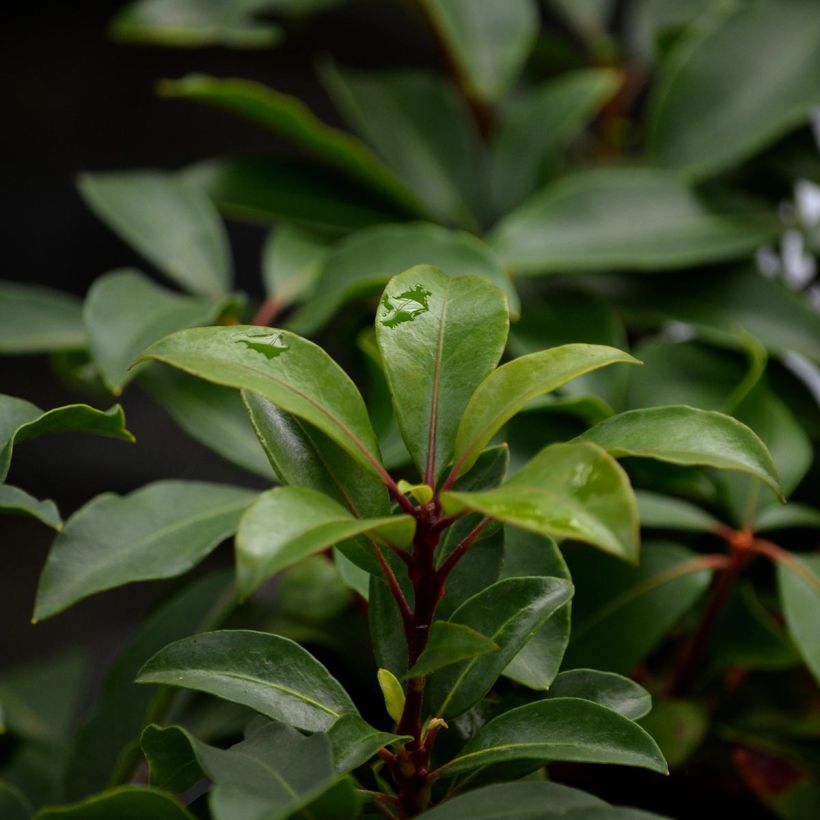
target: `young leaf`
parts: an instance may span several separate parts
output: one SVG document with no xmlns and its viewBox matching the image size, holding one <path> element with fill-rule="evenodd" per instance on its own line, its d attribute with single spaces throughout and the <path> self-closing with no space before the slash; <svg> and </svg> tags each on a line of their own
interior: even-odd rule
<svg viewBox="0 0 820 820">
<path fill-rule="evenodd" d="M 211 382 L 256 393 L 272 402 L 285 411 L 301 418 L 320 429 L 368 469 L 383 476 L 378 447 L 362 398 L 352 381 L 327 353 L 314 344 L 287 331 L 249 326 L 199 328 L 180 331 L 152 345 L 144 354 L 144 358 L 158 360 Z"/>
<path fill-rule="evenodd" d="M 117 404 L 107 411 L 101 411 L 84 404 L 73 404 L 44 411 L 28 401 L 11 396 L 0 394 L 0 482 L 4 481 L 8 474 L 15 444 L 44 435 L 66 432 L 85 432 L 110 437 L 130 442 L 134 442 L 134 437 L 125 427 L 125 416 L 122 408 Z"/>
<path fill-rule="evenodd" d="M 194 816 L 169 793 L 149 788 L 130 786 L 120 786 L 71 805 L 51 806 L 41 810 L 37 815 L 38 820 L 110 820 L 115 817 L 119 820 L 143 820 L 149 817 L 153 820 L 195 820 Z"/>
<path fill-rule="evenodd" d="M 792 555 L 786 560 L 779 561 L 777 567 L 779 593 L 788 629 L 804 660 L 816 679 L 820 682 L 820 555 Z"/>
<path fill-rule="evenodd" d="M 232 278 L 231 262 L 227 238 L 223 224 L 209 199 L 196 188 L 179 181 L 169 174 L 155 171 L 131 171 L 127 172 L 82 174 L 78 182 L 79 190 L 97 216 L 170 278 L 190 292 L 217 297 L 229 291 Z"/>
<path fill-rule="evenodd" d="M 646 168 L 620 168 L 583 171 L 558 181 L 534 196 L 503 219 L 493 231 L 490 243 L 503 260 L 519 275 L 532 275 L 623 270 L 659 271 L 747 257 L 777 234 L 779 227 L 773 215 L 756 213 L 718 213 L 707 208 L 681 178 L 670 172 Z"/>
<path fill-rule="evenodd" d="M 428 682 L 428 695 L 431 709 L 438 715 L 446 717 L 459 715 L 476 703 L 488 692 L 507 665 L 531 636 L 572 596 L 573 586 L 563 579 L 530 577 L 506 579 L 498 582 L 467 601 L 453 613 L 448 622 L 471 628 L 498 645 L 499 650 L 463 661 L 435 673 Z"/>
<path fill-rule="evenodd" d="M 34 518 L 52 529 L 61 530 L 63 523 L 59 511 L 54 502 L 50 500 L 39 500 L 19 488 L 6 484 L 0 484 L 0 514 L 22 515 Z"/>
<path fill-rule="evenodd" d="M 280 309 L 305 301 L 313 292 L 320 273 L 330 251 L 330 246 L 326 238 L 321 238 L 316 234 L 285 222 L 268 235 L 263 249 L 262 272 L 266 293 Z"/>
<path fill-rule="evenodd" d="M 660 773 L 667 773 L 666 763 L 654 739 L 636 724 L 614 711 L 598 704 L 574 698 L 558 698 L 538 701 L 506 712 L 489 722 L 469 741 L 455 758 L 440 769 L 443 775 L 452 776 L 492 764 L 521 760 L 530 761 L 535 765 L 552 761 L 565 761 L 603 763 L 642 767 Z"/>
<path fill-rule="evenodd" d="M 480 453 L 505 423 L 534 399 L 552 391 L 575 378 L 598 368 L 617 363 L 639 363 L 628 354 L 607 346 L 583 344 L 568 344 L 520 357 L 503 365 L 488 375 L 477 387 L 465 409 L 457 430 L 454 457 L 454 475 L 463 475 L 473 464 Z"/>
<path fill-rule="evenodd" d="M 481 656 L 500 650 L 498 644 L 470 627 L 462 624 L 440 620 L 433 623 L 427 645 L 416 663 L 404 676 L 410 678 L 426 676 L 456 662 Z"/>
<path fill-rule="evenodd" d="M 221 78 L 198 74 L 191 74 L 176 80 L 163 80 L 160 86 L 162 96 L 193 100 L 221 108 L 251 120 L 264 128 L 302 148 L 318 160 L 372 190 L 410 215 L 424 217 L 427 213 L 412 191 L 385 166 L 368 147 L 349 134 L 324 124 L 297 98 L 283 94 L 257 82 L 234 78 Z"/>
<path fill-rule="evenodd" d="M 397 516 L 368 519 L 355 518 L 341 506 L 324 494 L 308 488 L 280 487 L 265 492 L 250 506 L 241 519 L 236 539 L 237 583 L 240 596 L 245 599 L 263 582 L 282 570 L 315 553 L 359 535 L 370 534 L 405 548 L 412 540 L 416 522 L 409 516 Z"/>
<path fill-rule="evenodd" d="M 649 713 L 652 707 L 652 698 L 645 689 L 630 679 L 614 673 L 587 669 L 575 669 L 560 673 L 550 687 L 547 697 L 570 698 L 578 698 L 600 704 L 632 720 L 637 720 Z"/>
<path fill-rule="evenodd" d="M 438 269 L 428 266 L 416 266 L 393 278 L 382 296 L 376 318 L 376 334 L 399 426 L 408 449 L 425 481 L 433 485 L 442 468 L 451 461 L 457 425 L 470 398 L 478 385 L 495 367 L 503 352 L 508 332 L 508 313 L 503 293 L 487 281 L 475 276 L 452 279 Z"/>
<path fill-rule="evenodd" d="M 135 581 L 174 577 L 193 567 L 236 530 L 241 514 L 257 494 L 251 491 L 219 484 L 168 480 L 153 483 L 124 496 L 105 494 L 94 499 L 69 518 L 53 544 L 39 582 L 34 615 L 35 622 L 52 616 L 90 595 Z"/>
<path fill-rule="evenodd" d="M 202 297 L 181 295 L 156 285 L 136 270 L 122 270 L 109 273 L 97 279 L 90 289 L 83 307 L 83 318 L 87 331 L 91 353 L 107 386 L 118 396 L 124 387 L 136 374 L 135 370 L 128 371 L 130 366 L 146 347 L 174 331 L 191 326 L 212 324 L 219 315 L 224 304 Z"/>
<path fill-rule="evenodd" d="M 739 471 L 751 474 L 765 483 L 782 498 L 782 492 L 777 471 L 767 448 L 754 432 L 737 420 L 721 413 L 682 406 L 670 406 L 628 411 L 604 420 L 574 440 L 594 442 L 616 457 L 646 457 L 680 465 L 700 465 Z"/>
<path fill-rule="evenodd" d="M 354 705 L 342 687 L 316 659 L 292 640 L 269 634 L 244 630 L 222 630 L 182 639 L 162 649 L 144 665 L 137 679 L 139 683 L 156 683 L 195 689 L 244 705 L 268 717 L 308 731 L 322 731 L 327 729 L 343 714 L 356 712 Z"/>
<path fill-rule="evenodd" d="M 534 457 L 531 461 L 497 489 L 475 493 L 447 492 L 442 494 L 442 505 L 449 515 L 468 509 L 539 534 L 559 538 L 569 538 L 591 544 L 633 563 L 637 563 L 639 550 L 637 505 L 626 474 L 613 458 L 596 445 L 585 442 L 549 445 Z"/>
<path fill-rule="evenodd" d="M 639 490 L 635 493 L 638 504 L 639 515 L 642 527 L 699 532 L 714 532 L 720 525 L 719 521 L 695 505 L 683 500 L 643 490 Z"/>
<path fill-rule="evenodd" d="M 366 762 L 381 749 L 393 743 L 411 740 L 411 736 L 402 736 L 378 731 L 368 724 L 357 714 L 345 714 L 328 730 L 327 735 L 333 751 L 335 770 L 340 773 L 351 771 Z"/>
<path fill-rule="evenodd" d="M 389 716 L 396 722 L 400 722 L 405 706 L 405 693 L 402 684 L 390 670 L 386 668 L 379 668 L 377 672 L 377 678 L 384 700 L 385 708 Z"/>
<path fill-rule="evenodd" d="M 82 322 L 81 305 L 78 299 L 71 295 L 41 286 L 5 281 L 0 283 L 0 354 L 30 354 L 83 348 L 86 343 L 85 329 Z"/>
</svg>

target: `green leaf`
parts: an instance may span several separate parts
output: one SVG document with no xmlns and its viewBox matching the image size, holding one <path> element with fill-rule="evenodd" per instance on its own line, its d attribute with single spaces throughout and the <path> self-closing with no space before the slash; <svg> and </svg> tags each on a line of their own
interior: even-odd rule
<svg viewBox="0 0 820 820">
<path fill-rule="evenodd" d="M 97 434 L 130 442 L 134 442 L 134 437 L 125 427 L 125 417 L 122 407 L 115 405 L 107 411 L 101 411 L 84 404 L 73 404 L 44 411 L 28 401 L 11 396 L 0 394 L 0 482 L 4 481 L 9 471 L 15 444 L 46 435 L 67 432 L 80 432 Z"/>
<path fill-rule="evenodd" d="M 509 0 L 502 4 L 489 0 L 423 0 L 422 7 L 438 33 L 472 96 L 489 101 L 498 99 L 513 85 L 536 39 L 539 27 L 538 6 L 531 0 Z"/>
<path fill-rule="evenodd" d="M 318 346 L 287 331 L 249 326 L 199 328 L 180 331 L 152 345 L 144 354 L 144 358 L 158 360 L 211 382 L 256 393 L 284 410 L 316 426 L 367 468 L 378 475 L 385 475 L 380 463 L 378 445 L 362 398 L 354 384 L 339 366 Z"/>
<path fill-rule="evenodd" d="M 174 331 L 191 326 L 214 324 L 224 305 L 203 297 L 183 296 L 155 284 L 136 270 L 121 270 L 106 274 L 95 281 L 88 293 L 83 310 L 83 317 L 93 358 L 107 386 L 116 396 L 136 374 L 136 370 L 129 371 L 130 366 L 146 347 Z"/>
<path fill-rule="evenodd" d="M 257 495 L 252 491 L 220 484 L 167 480 L 153 483 L 124 496 L 103 493 L 71 516 L 55 540 L 39 581 L 34 616 L 35 621 L 50 617 L 92 594 L 135 581 L 174 577 L 193 567 L 236 530 L 241 514 Z"/>
<path fill-rule="evenodd" d="M 162 80 L 158 90 L 162 96 L 192 100 L 218 107 L 248 119 L 269 131 L 301 148 L 321 162 L 335 169 L 351 179 L 375 191 L 387 201 L 403 209 L 405 213 L 416 216 L 425 216 L 425 210 L 416 197 L 364 144 L 349 134 L 323 124 L 298 98 L 283 94 L 257 82 L 235 78 L 221 78 L 198 74 L 191 74 L 176 80 Z"/>
<path fill-rule="evenodd" d="M 487 281 L 474 276 L 451 279 L 439 269 L 428 266 L 416 266 L 391 279 L 382 297 L 376 316 L 376 334 L 399 426 L 408 449 L 425 481 L 434 484 L 440 472 L 452 459 L 456 429 L 465 407 L 479 383 L 495 368 L 504 350 L 508 328 L 508 313 L 503 293 Z"/>
<path fill-rule="evenodd" d="M 652 708 L 652 698 L 644 688 L 631 680 L 615 673 L 588 669 L 575 669 L 560 673 L 549 688 L 548 697 L 569 698 L 578 698 L 600 704 L 632 720 L 637 720 L 648 714 Z"/>
<path fill-rule="evenodd" d="M 330 251 L 330 245 L 326 239 L 289 223 L 283 223 L 268 235 L 263 249 L 262 268 L 263 279 L 268 297 L 273 299 L 281 309 L 303 302 L 312 295 L 318 278 Z"/>
<path fill-rule="evenodd" d="M 170 415 L 180 428 L 192 438 L 217 453 L 225 459 L 271 482 L 274 478 L 274 472 L 248 418 L 248 414 L 240 396 L 236 390 L 202 381 L 183 372 L 152 364 L 139 373 L 138 382 Z"/>
<path fill-rule="evenodd" d="M 767 484 L 777 494 L 783 498 L 778 472 L 766 447 L 754 432 L 737 420 L 721 413 L 682 406 L 670 406 L 628 411 L 604 420 L 574 440 L 594 442 L 618 458 L 626 456 L 648 458 L 681 465 L 698 465 L 738 471 L 750 474 Z"/>
<path fill-rule="evenodd" d="M 820 555 L 796 555 L 787 553 L 785 557 L 778 561 L 777 570 L 779 593 L 788 630 L 807 665 L 817 680 L 820 681 Z"/>
<path fill-rule="evenodd" d="M 790 528 L 805 528 L 820 529 L 820 509 L 792 502 L 784 506 L 775 506 L 764 508 L 756 518 L 756 532 L 762 532 Z"/>
<path fill-rule="evenodd" d="M 36 820 L 59 820 L 63 818 L 70 820 L 144 820 L 149 817 L 153 820 L 194 820 L 194 816 L 187 811 L 171 794 L 153 789 L 133 786 L 123 786 L 88 798 L 78 803 L 62 806 L 54 806 L 41 810 L 36 816 Z"/>
<path fill-rule="evenodd" d="M 83 348 L 87 344 L 82 320 L 80 302 L 74 296 L 41 286 L 5 281 L 0 283 L 0 354 L 30 354 Z"/>
<path fill-rule="evenodd" d="M 352 702 L 342 687 L 317 660 L 292 640 L 269 634 L 244 630 L 222 630 L 180 640 L 161 650 L 144 665 L 137 680 L 141 683 L 160 683 L 203 691 L 246 706 L 268 717 L 308 731 L 322 731 L 327 729 L 343 714 L 357 712 Z"/>
<path fill-rule="evenodd" d="M 642 490 L 638 490 L 635 494 L 638 504 L 639 515 L 642 527 L 699 532 L 712 532 L 719 527 L 721 522 L 698 507 L 687 501 Z"/>
<path fill-rule="evenodd" d="M 52 500 L 39 500 L 19 488 L 5 484 L 0 484 L 0 514 L 22 515 L 34 518 L 52 529 L 61 530 L 63 523 L 58 508 Z"/>
<path fill-rule="evenodd" d="M 169 277 L 188 291 L 213 297 L 221 296 L 230 288 L 232 276 L 231 262 L 227 238 L 223 224 L 208 198 L 196 188 L 181 181 L 166 173 L 154 171 L 131 171 L 127 172 L 82 174 L 77 185 L 87 203 L 100 219 Z"/>
<path fill-rule="evenodd" d="M 496 763 L 525 760 L 534 764 L 561 761 L 605 763 L 642 767 L 661 773 L 667 773 L 666 763 L 654 740 L 636 724 L 614 711 L 595 703 L 573 698 L 558 698 L 538 701 L 509 711 L 490 721 L 469 741 L 455 758 L 440 769 L 443 775 L 451 776 Z"/>
<path fill-rule="evenodd" d="M 30 820 L 32 814 L 30 806 L 23 793 L 11 784 L 0 781 L 0 815 L 6 820 Z"/>
<path fill-rule="evenodd" d="M 684 764 L 704 740 L 709 728 L 709 719 L 704 707 L 692 701 L 663 699 L 656 703 L 651 713 L 642 720 L 641 724 L 650 735 L 655 739 L 667 760 L 670 768 L 674 769 Z"/>
<path fill-rule="evenodd" d="M 200 764 L 195 751 L 200 744 L 181 727 L 173 726 L 163 728 L 155 724 L 149 724 L 140 735 L 140 747 L 149 769 L 149 782 L 152 787 L 176 794 L 180 794 L 188 790 L 207 777 Z"/>
<path fill-rule="evenodd" d="M 499 646 L 498 651 L 471 658 L 437 672 L 428 680 L 428 693 L 431 709 L 441 716 L 453 716 L 463 713 L 482 698 L 490 689 L 508 664 L 530 637 L 572 596 L 573 588 L 568 581 L 556 578 L 529 577 L 501 580 L 469 599 L 453 613 L 448 622 L 472 628 Z"/>
<path fill-rule="evenodd" d="M 385 709 L 389 716 L 397 723 L 400 721 L 404 711 L 406 698 L 403 686 L 396 676 L 388 668 L 379 668 L 377 671 L 377 680 L 383 696 Z"/>
<path fill-rule="evenodd" d="M 438 220 L 476 231 L 479 225 L 477 209 L 487 198 L 482 172 L 481 146 L 465 104 L 450 84 L 438 74 L 403 72 L 385 74 L 369 74 L 341 70 L 329 63 L 324 63 L 320 76 L 331 98 L 350 124 L 407 186 L 411 189 Z"/>
<path fill-rule="evenodd" d="M 439 620 L 433 623 L 427 645 L 416 663 L 408 672 L 405 677 L 410 678 L 425 676 L 454 663 L 488 654 L 499 650 L 499 644 L 466 625 Z"/>
<path fill-rule="evenodd" d="M 595 668 L 628 675 L 658 644 L 666 634 L 697 601 L 709 585 L 712 570 L 701 562 L 698 555 L 678 545 L 648 542 L 643 546 L 640 567 L 631 567 L 604 554 L 584 552 L 567 558 L 576 590 L 573 605 L 572 638 L 565 657 L 564 668 Z"/>
<path fill-rule="evenodd" d="M 591 544 L 633 563 L 637 562 L 639 549 L 637 506 L 627 476 L 614 459 L 596 445 L 585 442 L 550 445 L 542 450 L 523 468 L 497 489 L 474 493 L 447 492 L 442 494 L 442 505 L 449 515 L 469 508 L 512 525 L 543 535 L 559 538 L 569 538 Z"/>
<path fill-rule="evenodd" d="M 572 379 L 599 368 L 616 363 L 638 363 L 636 359 L 621 351 L 602 345 L 569 344 L 519 357 L 499 367 L 479 384 L 467 405 L 457 430 L 454 457 L 455 465 L 453 469 L 455 475 L 462 475 L 472 466 L 479 454 L 502 427 L 530 401 L 554 390 Z"/>
<path fill-rule="evenodd" d="M 383 225 L 360 231 L 344 240 L 328 257 L 316 287 L 315 296 L 296 313 L 289 325 L 296 332 L 307 334 L 316 333 L 344 304 L 377 293 L 386 285 L 390 278 L 418 264 L 432 264 L 453 278 L 475 274 L 487 279 L 506 293 L 512 316 L 517 316 L 519 305 L 515 289 L 495 254 L 478 238 L 462 231 L 453 231 L 428 223 L 412 223 L 403 225 Z"/>
<path fill-rule="evenodd" d="M 703 176 L 734 166 L 810 119 L 810 110 L 820 102 L 820 91 L 814 79 L 820 74 L 820 20 L 812 0 L 765 1 L 740 4 L 715 25 L 706 25 L 685 39 L 672 51 L 663 67 L 650 112 L 650 151 L 659 163 Z"/>
<path fill-rule="evenodd" d="M 751 256 L 756 249 L 777 235 L 779 227 L 773 215 L 757 213 L 719 213 L 708 208 L 677 174 L 660 170 L 632 168 L 583 171 L 561 179 L 534 196 L 502 220 L 492 234 L 490 243 L 505 263 L 520 275 L 532 275 L 623 270 L 653 271 L 682 268 Z"/>
<path fill-rule="evenodd" d="M 519 204 L 540 185 L 556 175 L 560 168 L 564 152 L 570 141 L 577 136 L 600 108 L 617 90 L 622 80 L 610 69 L 596 69 L 574 71 L 545 82 L 512 100 L 503 107 L 492 149 L 492 182 L 495 205 L 499 214 L 507 213 Z"/>
<path fill-rule="evenodd" d="M 242 516 L 236 538 L 237 582 L 240 597 L 246 598 L 265 581 L 277 573 L 309 556 L 359 535 L 368 534 L 406 548 L 412 540 L 415 527 L 415 520 L 407 515 L 367 519 L 355 518 L 341 506 L 324 494 L 308 488 L 280 487 L 268 491 L 259 496 Z"/>
<path fill-rule="evenodd" d="M 340 773 L 350 771 L 365 763 L 382 748 L 394 743 L 411 740 L 411 736 L 403 736 L 377 731 L 356 714 L 344 714 L 328 731 L 327 736 L 331 743 L 336 771 Z"/>
</svg>

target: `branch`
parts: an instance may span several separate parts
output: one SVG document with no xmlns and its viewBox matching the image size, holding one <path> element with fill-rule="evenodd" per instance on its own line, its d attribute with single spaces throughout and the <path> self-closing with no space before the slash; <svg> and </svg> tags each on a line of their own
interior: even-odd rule
<svg viewBox="0 0 820 820">
<path fill-rule="evenodd" d="M 482 520 L 456 547 L 437 571 L 436 578 L 439 585 L 443 584 L 460 560 L 464 556 L 483 530 L 493 519 L 487 517 Z"/>
<path fill-rule="evenodd" d="M 387 562 L 377 544 L 372 539 L 368 539 L 376 554 L 377 559 L 379 563 L 391 592 L 399 608 L 404 626 L 406 630 L 412 628 L 413 622 L 413 613 L 399 583 L 398 579 L 392 569 Z"/>
<path fill-rule="evenodd" d="M 820 578 L 815 574 L 790 552 L 765 539 L 755 539 L 750 546 L 751 551 L 783 564 L 800 576 L 812 586 L 820 591 Z"/>
</svg>

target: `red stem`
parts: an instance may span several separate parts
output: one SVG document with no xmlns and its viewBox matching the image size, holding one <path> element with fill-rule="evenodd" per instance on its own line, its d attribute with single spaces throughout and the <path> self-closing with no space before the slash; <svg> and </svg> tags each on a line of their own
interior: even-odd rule
<svg viewBox="0 0 820 820">
<path fill-rule="evenodd" d="M 251 320 L 251 325 L 268 326 L 272 324 L 278 316 L 283 305 L 276 297 L 270 296 L 262 303 L 254 316 Z"/>
<path fill-rule="evenodd" d="M 452 571 L 476 540 L 485 527 L 493 520 L 489 518 L 484 518 L 457 546 L 451 553 L 442 565 L 437 572 L 438 583 L 443 586 Z"/>
</svg>

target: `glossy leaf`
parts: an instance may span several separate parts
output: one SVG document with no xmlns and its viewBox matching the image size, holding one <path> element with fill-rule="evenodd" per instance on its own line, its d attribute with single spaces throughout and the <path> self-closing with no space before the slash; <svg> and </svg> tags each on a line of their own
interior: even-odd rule
<svg viewBox="0 0 820 820">
<path fill-rule="evenodd" d="M 277 306 L 281 309 L 306 300 L 313 292 L 317 280 L 330 251 L 330 246 L 327 240 L 294 225 L 283 223 L 268 235 L 263 251 L 262 266 L 262 276 L 268 297 L 274 299 Z"/>
<path fill-rule="evenodd" d="M 303 149 L 315 158 L 361 184 L 370 188 L 411 215 L 424 216 L 425 211 L 411 191 L 363 144 L 353 136 L 324 124 L 297 98 L 283 94 L 257 82 L 235 78 L 221 78 L 198 74 L 191 74 L 176 80 L 164 80 L 159 89 L 163 96 L 192 100 L 215 106 L 244 117 Z"/>
<path fill-rule="evenodd" d="M 93 358 L 108 388 L 118 396 L 137 372 L 128 369 L 146 347 L 174 331 L 187 327 L 213 324 L 220 313 L 223 305 L 203 297 L 184 296 L 158 286 L 137 271 L 121 270 L 104 275 L 96 280 L 89 291 L 83 309 L 83 317 Z"/>
<path fill-rule="evenodd" d="M 0 354 L 30 354 L 83 348 L 86 343 L 85 331 L 82 321 L 81 304 L 74 296 L 41 286 L 5 281 L 0 283 Z"/>
<path fill-rule="evenodd" d="M 652 698 L 644 688 L 628 678 L 614 673 L 588 669 L 575 669 L 560 673 L 550 686 L 548 697 L 567 698 L 578 698 L 594 702 L 606 707 L 632 720 L 637 720 L 649 713 L 652 707 Z"/>
<path fill-rule="evenodd" d="M 638 489 L 636 496 L 641 524 L 644 527 L 699 532 L 712 532 L 721 525 L 718 520 L 690 502 L 664 495 Z"/>
<path fill-rule="evenodd" d="M 470 627 L 462 624 L 439 620 L 433 623 L 427 645 L 416 663 L 408 672 L 406 677 L 411 678 L 429 675 L 434 672 L 459 661 L 475 658 L 496 651 L 500 648 L 498 644 Z"/>
<path fill-rule="evenodd" d="M 788 555 L 787 559 L 779 560 L 777 568 L 779 593 L 788 630 L 807 665 L 817 680 L 820 681 L 820 555 Z"/>
<path fill-rule="evenodd" d="M 442 773 L 451 776 L 492 764 L 520 760 L 530 761 L 534 764 L 560 760 L 564 761 L 606 763 L 639 767 L 662 773 L 667 773 L 666 763 L 654 740 L 636 724 L 616 712 L 597 704 L 573 698 L 558 698 L 538 701 L 509 711 L 490 721 L 468 742 L 457 756 L 442 768 Z"/>
<path fill-rule="evenodd" d="M 638 363 L 631 356 L 613 348 L 601 345 L 569 344 L 517 358 L 496 369 L 477 387 L 465 409 L 457 430 L 454 457 L 454 473 L 461 476 L 472 466 L 479 454 L 502 427 L 530 401 L 556 389 L 572 379 L 599 368 L 616 363 Z"/>
<path fill-rule="evenodd" d="M 0 481 L 4 481 L 9 471 L 15 444 L 46 435 L 67 432 L 91 433 L 131 442 L 135 441 L 132 435 L 125 427 L 125 414 L 118 404 L 107 411 L 101 411 L 84 404 L 73 404 L 44 411 L 32 403 L 16 397 L 0 394 Z"/>
<path fill-rule="evenodd" d="M 262 583 L 277 573 L 309 556 L 359 535 L 370 534 L 405 548 L 412 540 L 415 524 L 414 519 L 407 515 L 367 519 L 355 518 L 341 506 L 320 492 L 302 487 L 283 487 L 270 490 L 258 497 L 242 516 L 236 538 L 237 582 L 240 595 L 245 599 Z"/>
<path fill-rule="evenodd" d="M 209 296 L 219 296 L 231 288 L 232 268 L 227 238 L 223 225 L 211 203 L 197 188 L 186 184 L 165 173 L 152 171 L 130 171 L 126 172 L 83 174 L 78 183 L 80 192 L 97 216 L 160 270 L 188 291 Z"/>
<path fill-rule="evenodd" d="M 491 101 L 499 98 L 515 81 L 537 36 L 539 23 L 537 5 L 531 0 L 512 0 L 499 4 L 491 0 L 423 0 L 422 5 L 429 19 L 439 34 L 471 94 L 478 98 Z"/>
<path fill-rule="evenodd" d="M 246 706 L 268 717 L 308 731 L 325 731 L 343 714 L 356 712 L 349 696 L 323 665 L 293 641 L 274 635 L 244 630 L 223 630 L 183 639 L 166 647 L 151 658 L 143 667 L 138 678 L 139 683 L 160 683 L 203 691 Z"/>
<path fill-rule="evenodd" d="M 564 668 L 596 668 L 628 675 L 654 649 L 666 634 L 697 601 L 709 585 L 712 570 L 700 561 L 697 554 L 677 545 L 661 543 L 648 543 L 643 546 L 640 567 L 632 567 L 603 554 L 585 552 L 568 558 L 570 570 L 576 589 L 573 605 L 572 638 L 565 657 Z"/>
<path fill-rule="evenodd" d="M 578 437 L 575 441 L 592 441 L 618 458 L 626 456 L 651 458 L 675 464 L 708 466 L 744 472 L 754 476 L 765 483 L 782 498 L 782 491 L 777 471 L 767 448 L 754 432 L 737 420 L 724 414 L 685 406 L 670 406 L 628 411 L 605 420 Z"/>
<path fill-rule="evenodd" d="M 34 518 L 52 529 L 61 530 L 63 523 L 59 511 L 54 502 L 50 500 L 39 500 L 19 488 L 6 484 L 0 484 L 0 514 L 22 515 Z"/>
<path fill-rule="evenodd" d="M 475 493 L 449 492 L 442 494 L 442 504 L 449 515 L 468 508 L 512 525 L 550 537 L 569 538 L 591 544 L 633 563 L 637 562 L 639 547 L 637 506 L 627 476 L 617 462 L 596 445 L 585 442 L 551 445 L 545 448 L 511 478 L 497 489 Z"/>
<path fill-rule="evenodd" d="M 133 786 L 122 786 L 94 796 L 75 804 L 49 807 L 40 811 L 37 815 L 38 820 L 59 820 L 64 817 L 68 820 L 110 820 L 115 817 L 119 820 L 145 820 L 148 816 L 153 820 L 194 820 L 194 816 L 169 793 L 153 789 Z"/>
<path fill-rule="evenodd" d="M 491 235 L 491 246 L 518 275 L 531 275 L 621 270 L 654 272 L 747 257 L 777 234 L 779 226 L 772 215 L 753 213 L 720 213 L 709 209 L 679 177 L 671 172 L 650 169 L 623 168 L 583 171 L 560 180 L 537 194 L 502 220 Z"/>
<path fill-rule="evenodd" d="M 486 278 L 506 292 L 512 316 L 517 316 L 519 305 L 515 290 L 497 257 L 481 240 L 465 232 L 451 230 L 425 223 L 411 223 L 404 225 L 384 225 L 360 231 L 341 242 L 328 257 L 317 285 L 314 297 L 296 313 L 289 325 L 294 331 L 306 334 L 317 332 L 345 303 L 379 292 L 391 277 L 419 264 L 432 264 L 451 277 L 474 275 Z"/>
<path fill-rule="evenodd" d="M 284 410 L 316 426 L 367 468 L 377 474 L 384 473 L 379 461 L 378 446 L 361 396 L 353 383 L 340 367 L 318 346 L 287 331 L 248 326 L 199 328 L 177 332 L 151 346 L 144 354 L 144 358 L 158 360 L 211 382 L 256 393 Z"/>
<path fill-rule="evenodd" d="M 327 734 L 331 744 L 336 771 L 341 773 L 353 770 L 367 761 L 381 749 L 393 743 L 410 740 L 410 736 L 403 736 L 377 731 L 356 714 L 345 714 L 333 724 Z"/>
<path fill-rule="evenodd" d="M 398 422 L 406 445 L 420 472 L 428 483 L 433 484 L 440 472 L 452 459 L 456 430 L 464 409 L 477 386 L 496 366 L 504 350 L 508 328 L 508 313 L 503 293 L 487 281 L 475 276 L 452 279 L 440 270 L 429 266 L 416 266 L 393 278 L 382 296 L 376 316 L 376 334 Z"/>
<path fill-rule="evenodd" d="M 34 617 L 37 621 L 52 616 L 90 595 L 135 581 L 174 577 L 193 567 L 236 530 L 241 515 L 257 493 L 235 487 L 210 483 L 167 480 L 153 483 L 124 496 L 105 494 L 94 499 L 72 515 L 54 542 L 39 582 Z"/>
<path fill-rule="evenodd" d="M 461 714 L 477 702 L 488 692 L 507 665 L 527 641 L 572 595 L 572 585 L 563 579 L 530 577 L 501 580 L 468 600 L 453 613 L 448 622 L 469 627 L 497 644 L 500 650 L 451 665 L 433 675 L 428 682 L 428 693 L 431 709 L 444 718 Z"/>
<path fill-rule="evenodd" d="M 820 92 L 814 79 L 820 74 L 820 25 L 815 4 L 811 0 L 767 1 L 739 5 L 718 24 L 703 27 L 676 47 L 663 67 L 650 114 L 650 150 L 659 163 L 703 176 L 731 167 L 750 156 L 809 119 L 810 109 L 820 103 Z M 768 56 L 765 62 L 758 58 L 763 52 Z"/>
</svg>

